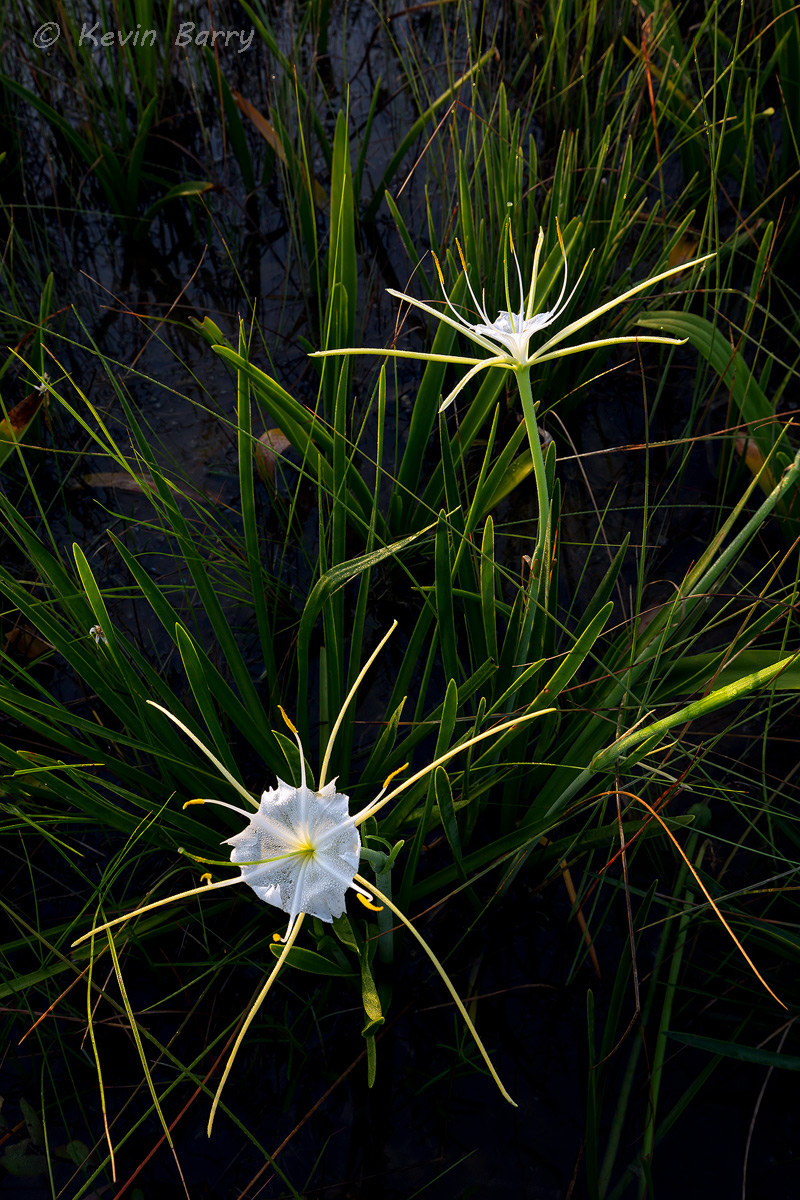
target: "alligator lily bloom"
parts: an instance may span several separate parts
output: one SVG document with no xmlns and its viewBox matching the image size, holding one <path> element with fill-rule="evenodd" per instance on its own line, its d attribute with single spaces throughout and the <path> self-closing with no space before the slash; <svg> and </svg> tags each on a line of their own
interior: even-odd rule
<svg viewBox="0 0 800 1200">
<path fill-rule="evenodd" d="M 72 944 L 76 944 L 144 913 L 185 898 L 242 883 L 247 884 L 261 900 L 284 911 L 290 918 L 284 937 L 273 933 L 273 940 L 283 942 L 278 958 L 241 1026 L 218 1085 L 207 1126 L 210 1134 L 220 1097 L 244 1037 L 290 953 L 306 914 L 331 923 L 345 912 L 346 892 L 352 889 L 365 907 L 380 912 L 385 905 L 416 939 L 441 976 L 504 1098 L 514 1104 L 499 1078 L 470 1017 L 438 959 L 413 925 L 385 894 L 356 873 L 360 858 L 372 862 L 376 852 L 362 846 L 358 826 L 414 783 L 468 748 L 554 710 L 549 708 L 522 714 L 463 741 L 389 791 L 389 784 L 408 764 L 389 774 L 379 793 L 355 816 L 350 816 L 348 796 L 336 790 L 336 780 L 325 783 L 334 742 L 346 711 L 365 674 L 397 626 L 395 621 L 358 675 L 333 726 L 322 763 L 318 789 L 309 788 L 302 742 L 294 725 L 280 709 L 298 744 L 301 782 L 298 788 L 278 779 L 276 788 L 265 789 L 258 803 L 190 729 L 160 704 L 148 702 L 175 723 L 205 754 L 234 789 L 247 801 L 250 811 L 220 800 L 194 799 L 183 805 L 212 804 L 231 810 L 244 819 L 245 827 L 224 842 L 233 847 L 229 861 L 239 868 L 239 874 L 213 883 L 210 874 L 203 875 L 204 884 L 147 904 L 92 929 Z M 196 861 L 217 866 L 227 866 L 191 855 Z"/>
<path fill-rule="evenodd" d="M 535 254 L 531 286 L 526 299 L 520 266 L 513 243 L 513 238 L 509 226 L 509 244 L 515 265 L 520 297 L 519 311 L 511 311 L 508 284 L 507 254 L 505 258 L 506 299 L 510 309 L 500 311 L 496 320 L 491 322 L 485 307 L 485 293 L 480 303 L 470 281 L 467 266 L 460 244 L 456 239 L 456 244 L 469 291 L 476 309 L 482 317 L 482 322 L 470 323 L 455 307 L 447 294 L 440 262 L 434 253 L 433 256 L 445 301 L 455 318 L 456 327 L 481 346 L 496 355 L 496 342 L 506 348 L 510 357 L 522 367 L 528 364 L 528 344 L 533 335 L 553 323 L 569 304 L 583 276 L 582 272 L 568 298 L 564 300 L 568 278 L 568 261 L 560 228 L 556 226 L 563 259 L 563 278 L 561 292 L 553 309 L 532 315 L 539 260 L 544 236 L 541 230 Z M 410 298 L 390 289 L 390 294 L 403 299 Z"/>
<path fill-rule="evenodd" d="M 257 813 L 253 813 L 219 800 L 193 800 L 184 804 L 213 804 L 233 810 L 247 822 L 246 827 L 223 843 L 232 846 L 231 862 L 239 866 L 242 874 L 236 879 L 249 885 L 260 899 L 279 908 L 289 915 L 289 925 L 281 941 L 287 943 L 302 913 L 330 923 L 345 912 L 345 893 L 350 888 L 372 908 L 372 896 L 353 881 L 361 856 L 361 840 L 353 818 L 349 813 L 349 797 L 336 791 L 336 781 L 332 780 L 316 791 L 308 787 L 304 754 L 297 730 L 281 708 L 284 720 L 296 738 L 300 754 L 301 783 L 297 789 L 278 778 L 278 787 L 263 791 Z M 373 803 L 380 801 L 382 791 Z"/>
<path fill-rule="evenodd" d="M 278 786 L 264 791 L 254 813 L 223 801 L 200 799 L 186 801 L 184 808 L 194 804 L 214 804 L 239 814 L 246 822 L 245 828 L 224 841 L 233 847 L 230 860 L 241 869 L 239 875 L 213 883 L 210 875 L 204 875 L 205 884 L 145 905 L 122 917 L 96 927 L 78 942 L 140 914 L 190 896 L 239 883 L 247 883 L 260 899 L 288 913 L 290 923 L 282 939 L 275 933 L 272 938 L 285 944 L 240 1028 L 214 1096 L 207 1129 L 210 1136 L 220 1098 L 243 1039 L 284 964 L 307 914 L 329 923 L 344 913 L 346 890 L 353 889 L 366 907 L 381 912 L 368 891 L 354 880 L 361 855 L 361 839 L 353 817 L 349 816 L 347 795 L 337 792 L 335 780 L 315 790 L 308 787 L 304 754 L 297 730 L 281 708 L 281 714 L 296 738 L 300 755 L 301 785 L 296 789 L 278 778 Z M 257 803 L 192 732 L 167 710 L 152 702 L 196 743 L 253 807 Z M 370 806 L 378 804 L 395 772 Z M 324 773 L 329 758 L 327 753 L 320 776 Z M 479 1041 L 484 1058 L 489 1058 Z"/>
<path fill-rule="evenodd" d="M 336 780 L 325 783 L 333 745 L 346 711 L 362 679 L 397 626 L 396 620 L 368 659 L 351 688 L 333 727 L 321 768 L 319 790 L 308 787 L 305 757 L 298 731 L 279 705 L 280 712 L 295 738 L 299 750 L 300 786 L 296 788 L 277 778 L 277 787 L 264 790 L 259 803 L 185 724 L 161 705 L 148 701 L 174 723 L 199 747 L 233 788 L 245 799 L 251 811 L 217 799 L 195 799 L 185 802 L 184 807 L 210 804 L 231 810 L 244 819 L 246 827 L 223 842 L 233 847 L 229 861 L 240 868 L 239 874 L 212 884 L 209 874 L 207 884 L 143 906 L 124 916 L 94 928 L 86 937 L 162 905 L 202 892 L 242 883 L 248 884 L 260 899 L 286 912 L 290 919 L 285 936 L 276 939 L 291 947 L 306 913 L 329 923 L 344 913 L 346 891 L 351 888 L 368 907 L 373 907 L 370 893 L 353 881 L 361 855 L 361 840 L 356 825 L 380 806 L 385 792 L 397 772 L 391 773 L 383 788 L 358 817 L 349 816 L 349 796 L 336 791 Z"/>
<path fill-rule="evenodd" d="M 571 301 L 587 267 L 588 261 L 568 296 L 568 260 L 560 225 L 556 222 L 557 235 L 563 263 L 563 278 L 559 297 L 552 309 L 535 313 L 540 261 L 545 238 L 544 231 L 540 229 L 534 256 L 530 285 L 526 294 L 509 224 L 507 246 L 504 252 L 506 309 L 499 312 L 495 321 L 490 320 L 484 299 L 479 303 L 468 274 L 466 262 L 460 244 L 456 243 L 470 294 L 481 320 L 472 323 L 454 305 L 447 293 L 439 260 L 433 256 L 449 313 L 399 291 L 387 289 L 390 295 L 423 311 L 437 320 L 452 326 L 489 354 L 485 359 L 402 350 L 353 348 L 318 351 L 312 357 L 359 354 L 374 354 L 462 364 L 470 368 L 442 403 L 440 411 L 446 409 L 475 375 L 491 367 L 514 371 L 519 378 L 536 364 L 568 355 L 626 343 L 652 343 L 678 346 L 685 340 L 646 334 L 613 336 L 567 346 L 561 344 L 593 321 L 626 302 L 641 291 L 713 257 L 708 255 L 678 265 L 640 282 L 620 295 L 568 323 L 532 351 L 530 347 L 531 338 L 558 321 Z M 519 291 L 519 306 L 515 311 L 510 300 L 508 257 L 510 249 Z"/>
</svg>

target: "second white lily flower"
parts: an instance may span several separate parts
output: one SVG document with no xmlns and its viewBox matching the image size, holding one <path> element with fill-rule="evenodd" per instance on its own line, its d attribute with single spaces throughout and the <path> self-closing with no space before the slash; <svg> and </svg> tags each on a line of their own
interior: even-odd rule
<svg viewBox="0 0 800 1200">
<path fill-rule="evenodd" d="M 437 320 L 451 326 L 490 354 L 486 359 L 391 349 L 346 348 L 315 352 L 312 357 L 370 354 L 463 364 L 470 368 L 443 401 L 440 410 L 446 409 L 474 376 L 492 366 L 518 373 L 527 372 L 536 364 L 560 357 L 619 344 L 644 343 L 679 345 L 685 340 L 648 334 L 613 336 L 567 346 L 563 342 L 591 322 L 624 303 L 643 290 L 714 257 L 707 255 L 677 265 L 643 280 L 623 293 L 570 322 L 532 351 L 529 344 L 533 336 L 552 325 L 563 313 L 575 294 L 586 267 L 567 296 L 568 262 L 561 230 L 556 221 L 557 234 L 562 253 L 564 272 L 560 294 L 553 309 L 535 313 L 539 267 L 545 236 L 540 228 L 535 250 L 530 285 L 526 294 L 509 224 L 508 243 L 516 272 L 520 301 L 516 311 L 510 301 L 507 250 L 504 255 L 507 310 L 501 310 L 494 322 L 489 318 L 484 297 L 480 303 L 471 284 L 461 246 L 456 243 L 470 294 L 481 320 L 473 323 L 460 313 L 447 294 L 440 263 L 433 255 L 449 313 L 399 291 L 387 289 L 390 295 L 423 311 Z"/>
</svg>

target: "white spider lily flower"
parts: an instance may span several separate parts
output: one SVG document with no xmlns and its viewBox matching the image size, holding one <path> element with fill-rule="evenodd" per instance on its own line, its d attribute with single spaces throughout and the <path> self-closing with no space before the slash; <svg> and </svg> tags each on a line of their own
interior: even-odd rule
<svg viewBox="0 0 800 1200">
<path fill-rule="evenodd" d="M 504 347 L 519 366 L 528 366 L 528 345 L 531 337 L 554 322 L 571 301 L 583 275 L 579 277 L 569 296 L 565 299 L 568 277 L 568 261 L 560 228 L 557 222 L 557 233 L 563 258 L 564 270 L 561 292 L 553 309 L 532 315 L 539 261 L 544 238 L 541 229 L 536 248 L 531 283 L 527 296 L 524 291 L 521 270 L 509 226 L 509 243 L 515 265 L 519 289 L 519 311 L 511 311 L 508 283 L 507 257 L 504 257 L 506 284 L 506 297 L 509 309 L 500 311 L 495 321 L 490 320 L 485 305 L 485 293 L 481 304 L 478 300 L 470 281 L 466 262 L 460 244 L 455 240 L 469 292 L 483 322 L 471 323 L 455 308 L 447 294 L 440 262 L 434 253 L 433 256 L 445 301 L 456 319 L 457 327 L 479 344 L 485 346 L 488 339 L 490 349 L 496 352 L 495 341 Z M 399 297 L 403 295 L 390 289 L 390 294 Z"/>
<path fill-rule="evenodd" d="M 304 781 L 299 788 L 294 788 L 279 779 L 277 788 L 263 791 L 258 813 L 249 816 L 247 828 L 227 839 L 226 844 L 233 846 L 230 862 L 240 865 L 244 880 L 261 899 L 280 908 L 290 916 L 289 934 L 298 912 L 302 911 L 330 923 L 345 911 L 345 890 L 354 886 L 353 877 L 359 865 L 361 839 L 348 810 L 349 796 L 337 792 L 334 780 L 318 792 L 309 789 Z"/>
<path fill-rule="evenodd" d="M 387 288 L 388 294 L 423 311 L 433 318 L 454 328 L 488 353 L 490 357 L 482 358 L 390 349 L 348 348 L 314 352 L 311 357 L 369 354 L 462 364 L 470 368 L 441 404 L 440 411 L 444 411 L 475 375 L 491 367 L 514 371 L 520 378 L 535 365 L 556 358 L 615 345 L 649 343 L 675 346 L 684 344 L 686 339 L 641 334 L 607 337 L 568 346 L 560 344 L 591 322 L 624 303 L 642 291 L 714 257 L 710 254 L 677 265 L 644 280 L 586 314 L 570 322 L 536 348 L 530 349 L 531 337 L 555 323 L 573 298 L 588 263 L 567 297 L 568 260 L 558 221 L 556 226 L 564 267 L 561 291 L 553 309 L 534 314 L 540 258 L 544 242 L 544 231 L 540 229 L 535 251 L 530 286 L 526 295 L 509 225 L 509 242 L 516 270 L 520 297 L 519 309 L 515 312 L 510 300 L 507 253 L 504 257 L 507 310 L 500 311 L 496 320 L 489 319 L 484 300 L 479 302 L 469 279 L 461 246 L 456 242 L 470 295 L 482 320 L 473 323 L 459 312 L 446 292 L 443 275 L 438 259 L 434 259 L 449 313 L 397 290 Z"/>
<path fill-rule="evenodd" d="M 280 713 L 297 741 L 300 757 L 301 785 L 296 788 L 277 778 L 277 787 L 264 790 L 259 803 L 201 740 L 180 719 L 155 701 L 147 701 L 183 731 L 250 806 L 250 812 L 224 801 L 200 798 L 187 801 L 183 808 L 199 804 L 211 804 L 231 810 L 246 820 L 246 827 L 223 842 L 234 847 L 229 860 L 240 868 L 240 874 L 214 883 L 209 875 L 202 876 L 208 883 L 139 907 L 134 912 L 97 926 L 85 938 L 178 899 L 246 882 L 262 900 L 283 910 L 290 918 L 286 934 L 280 940 L 289 949 L 306 913 L 329 923 L 344 913 L 346 893 L 351 887 L 365 906 L 379 912 L 369 892 L 354 882 L 362 847 L 357 827 L 381 802 L 392 778 L 399 772 L 392 772 L 375 798 L 355 817 L 349 816 L 349 796 L 336 791 L 336 779 L 324 784 L 337 732 L 364 676 L 396 628 L 395 620 L 358 674 L 334 723 L 320 770 L 320 790 L 309 788 L 302 744 L 297 730 L 279 705 Z M 196 861 L 223 866 L 202 858 Z"/>
<path fill-rule="evenodd" d="M 518 313 L 501 310 L 495 322 L 469 326 L 477 333 L 505 345 L 513 357 L 522 362 L 527 360 L 528 343 L 533 334 L 550 324 L 558 315 L 556 310 L 535 315 L 527 319 L 522 310 Z"/>
<path fill-rule="evenodd" d="M 333 725 L 321 769 L 319 791 L 308 786 L 303 749 L 297 730 L 281 708 L 281 714 L 294 735 L 300 752 L 301 786 L 293 787 L 278 778 L 278 787 L 265 790 L 259 803 L 185 724 L 161 705 L 147 701 L 176 724 L 203 752 L 233 788 L 251 805 L 251 812 L 219 800 L 190 799 L 184 806 L 209 803 L 230 809 L 245 819 L 246 827 L 224 841 L 233 847 L 230 861 L 240 869 L 239 875 L 213 883 L 210 873 L 202 876 L 202 885 L 159 899 L 97 926 L 75 941 L 73 946 L 143 914 L 176 901 L 244 882 L 262 899 L 289 914 L 289 926 L 283 938 L 273 933 L 273 939 L 284 943 L 274 965 L 242 1023 L 219 1082 L 211 1108 L 207 1129 L 210 1135 L 221 1094 L 247 1032 L 288 957 L 307 913 L 329 923 L 344 912 L 347 890 L 352 889 L 365 907 L 379 912 L 384 905 L 405 925 L 427 954 L 451 994 L 491 1074 L 506 1101 L 515 1104 L 499 1078 L 470 1017 L 439 960 L 408 918 L 379 889 L 355 873 L 362 850 L 358 826 L 412 785 L 470 747 L 555 710 L 548 708 L 522 714 L 485 730 L 450 749 L 389 792 L 390 783 L 408 764 L 390 773 L 377 796 L 355 816 L 350 816 L 348 796 L 336 791 L 336 780 L 324 783 L 336 734 L 362 679 L 398 624 L 394 622 L 357 676 Z M 199 863 L 224 865 L 191 855 Z M 372 893 L 382 903 L 373 904 Z"/>
<path fill-rule="evenodd" d="M 277 778 L 278 787 L 263 791 L 257 812 L 251 813 L 225 802 L 210 799 L 189 801 L 184 807 L 194 804 L 212 804 L 232 810 L 247 820 L 246 827 L 222 843 L 233 847 L 230 861 L 241 868 L 239 881 L 248 884 L 259 898 L 289 914 L 289 925 L 281 941 L 285 943 L 291 936 L 301 912 L 330 923 L 344 913 L 346 891 L 351 888 L 372 906 L 372 896 L 353 881 L 360 859 L 361 839 L 349 809 L 349 796 L 336 791 L 336 781 L 332 780 L 317 792 L 308 786 L 303 750 L 297 730 L 281 708 L 284 719 L 296 738 L 300 754 L 301 784 L 296 788 Z"/>
</svg>

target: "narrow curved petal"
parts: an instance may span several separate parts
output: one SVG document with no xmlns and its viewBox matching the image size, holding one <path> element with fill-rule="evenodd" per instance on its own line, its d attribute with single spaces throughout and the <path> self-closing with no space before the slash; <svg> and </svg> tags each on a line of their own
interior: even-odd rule
<svg viewBox="0 0 800 1200">
<path fill-rule="evenodd" d="M 515 368 L 504 355 L 484 360 L 477 363 L 466 373 L 441 404 L 439 409 L 440 413 L 445 411 L 471 379 L 481 371 L 488 368 L 496 366 L 509 370 Z"/>
<path fill-rule="evenodd" d="M 676 266 L 642 281 L 623 293 L 567 325 L 552 337 L 534 354 L 533 359 L 540 361 L 544 354 L 592 321 L 615 308 L 643 290 L 681 272 L 714 258 L 712 253 Z"/>
<path fill-rule="evenodd" d="M 624 335 L 624 336 L 605 338 L 575 345 L 570 347 L 564 347 L 547 354 L 536 353 L 534 361 L 541 362 L 568 356 L 577 353 L 622 344 L 650 343 L 676 346 L 685 344 L 688 339 L 643 335 Z"/>
<path fill-rule="evenodd" d="M 469 337 L 476 343 L 493 353 L 496 351 L 497 347 L 479 334 L 474 327 L 464 320 L 459 321 L 423 302 L 393 289 L 387 289 L 387 293 L 400 300 L 408 303 L 424 311 L 438 320 L 449 325 Z"/>
</svg>

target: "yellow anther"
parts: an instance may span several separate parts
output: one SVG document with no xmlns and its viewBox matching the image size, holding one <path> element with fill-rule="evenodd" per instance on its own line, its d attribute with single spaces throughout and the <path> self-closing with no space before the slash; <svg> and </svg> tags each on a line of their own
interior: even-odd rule
<svg viewBox="0 0 800 1200">
<path fill-rule="evenodd" d="M 287 715 L 285 711 L 282 706 L 278 705 L 279 710 L 282 716 L 285 723 L 292 733 L 296 735 L 298 731 L 296 727 Z"/>
<path fill-rule="evenodd" d="M 467 268 L 466 260 L 458 239 L 456 239 L 456 244 L 462 265 L 464 271 L 466 274 Z"/>
<path fill-rule="evenodd" d="M 391 780 L 404 771 L 408 767 L 409 763 L 407 762 L 391 773 L 386 779 L 381 790 L 385 791 L 388 787 Z"/>
<path fill-rule="evenodd" d="M 281 940 L 281 936 L 280 934 L 276 932 L 277 933 L 273 933 L 272 938 L 273 943 L 279 943 Z"/>
<path fill-rule="evenodd" d="M 363 906 L 371 911 L 376 912 L 383 911 L 383 906 L 374 904 L 365 898 L 361 893 L 357 892 L 356 894 L 358 899 Z"/>
<path fill-rule="evenodd" d="M 183 804 L 183 809 L 193 805 L 201 805 L 205 803 L 205 800 L 201 798 L 196 798 L 188 801 Z"/>
<path fill-rule="evenodd" d="M 438 259 L 435 253 L 431 251 L 436 267 L 442 288 L 444 288 L 444 279 L 440 264 Z"/>
<path fill-rule="evenodd" d="M 212 874 L 209 872 L 203 874 L 200 878 L 201 882 L 206 882 L 210 885 L 212 882 Z"/>
<path fill-rule="evenodd" d="M 509 222 L 509 235 L 510 247 L 512 251 L 512 255 L 514 253 L 514 249 L 513 236 L 510 221 Z"/>
</svg>

